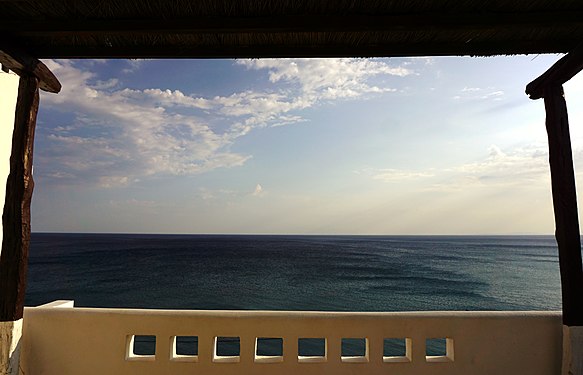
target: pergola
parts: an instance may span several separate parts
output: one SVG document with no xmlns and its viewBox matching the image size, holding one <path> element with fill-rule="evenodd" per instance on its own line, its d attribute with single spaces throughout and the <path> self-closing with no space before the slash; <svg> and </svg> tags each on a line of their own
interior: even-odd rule
<svg viewBox="0 0 583 375">
<path fill-rule="evenodd" d="M 487 0 L 360 0 L 127 0 L 9 0 L 0 2 L 0 62 L 3 70 L 16 72 L 20 77 L 10 164 L 3 215 L 3 240 L 0 258 L 0 322 L 17 322 L 23 315 L 30 230 L 30 203 L 33 190 L 32 168 L 34 135 L 39 99 L 39 89 L 55 93 L 60 92 L 60 82 L 39 59 L 44 58 L 182 58 L 291 57 L 369 57 L 462 55 L 479 56 L 552 53 L 567 53 L 564 57 L 526 87 L 526 93 L 533 99 L 544 99 L 549 148 L 552 189 L 561 277 L 563 310 L 565 366 L 575 374 L 583 374 L 583 275 L 575 182 L 566 105 L 562 85 L 583 69 L 583 3 L 579 0 Z"/>
</svg>

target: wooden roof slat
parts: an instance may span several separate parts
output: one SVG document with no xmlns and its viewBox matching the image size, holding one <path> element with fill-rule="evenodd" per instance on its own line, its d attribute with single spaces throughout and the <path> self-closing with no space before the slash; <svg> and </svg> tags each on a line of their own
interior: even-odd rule
<svg viewBox="0 0 583 375">
<path fill-rule="evenodd" d="M 260 57 L 264 58 L 337 57 L 389 57 L 412 56 L 484 56 L 501 55 L 568 52 L 579 40 L 562 40 L 542 48 L 537 40 L 524 40 L 518 45 L 514 42 L 498 42 L 496 50 L 492 51 L 490 42 L 482 43 L 470 41 L 466 43 L 428 42 L 416 43 L 374 44 L 361 43 L 356 45 L 338 44 L 313 44 L 309 45 L 297 44 L 292 45 L 288 44 L 284 50 L 280 44 L 265 44 L 193 45 L 183 44 L 179 45 L 159 44 L 154 43 L 150 45 L 141 44 L 120 46 L 112 44 L 106 47 L 99 45 L 71 45 L 67 46 L 39 45 L 34 48 L 36 56 L 40 58 L 218 58 L 253 58 Z"/>
<path fill-rule="evenodd" d="M 16 20 L 4 20 L 0 25 L 0 33 L 7 33 L 14 37 L 80 36 L 110 34 L 123 35 L 141 33 L 149 34 L 250 33 L 328 32 L 395 31 L 450 30 L 482 30 L 524 28 L 548 28 L 557 26 L 557 19 L 561 20 L 561 27 L 583 27 L 583 11 L 519 13 L 445 13 L 381 15 L 298 15 L 263 17 L 204 17 L 141 19 L 50 19 L 22 21 Z"/>
<path fill-rule="evenodd" d="M 39 57 L 68 58 L 109 57 L 152 58 L 292 57 L 321 57 L 358 56 L 489 55 L 565 52 L 572 50 L 583 38 L 583 2 L 579 0 L 390 0 L 150 0 L 146 2 L 109 0 L 8 0 L 2 2 L 0 14 L 0 43 L 7 40 Z"/>
</svg>

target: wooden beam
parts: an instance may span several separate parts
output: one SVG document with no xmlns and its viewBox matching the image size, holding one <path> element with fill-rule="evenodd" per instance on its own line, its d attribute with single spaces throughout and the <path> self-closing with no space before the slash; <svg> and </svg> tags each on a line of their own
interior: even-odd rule
<svg viewBox="0 0 583 375">
<path fill-rule="evenodd" d="M 526 90 L 526 94 L 532 99 L 538 99 L 544 96 L 544 93 L 547 86 L 557 84 L 562 85 L 573 77 L 583 69 L 583 43 L 582 43 L 558 61 L 550 68 L 547 71 L 527 85 Z"/>
<path fill-rule="evenodd" d="M 557 27 L 557 19 L 561 20 L 561 27 L 579 27 L 583 25 L 583 11 L 559 11 L 554 12 L 509 13 L 503 12 L 462 13 L 458 12 L 430 12 L 411 14 L 384 14 L 320 15 L 316 14 L 296 15 L 279 15 L 247 17 L 240 17 L 225 16 L 221 17 L 195 16 L 168 18 L 117 18 L 113 19 L 99 18 L 26 19 L 25 21 L 16 19 L 5 19 L 0 21 L 0 33 L 7 33 L 13 36 L 60 37 L 75 37 L 93 35 L 133 35 L 137 33 L 159 34 L 250 33 L 326 32 L 393 31 L 456 30 L 464 29 L 472 30 L 540 28 Z"/>
<path fill-rule="evenodd" d="M 9 45 L 5 41 L 0 44 L 0 62 L 2 66 L 11 70 L 20 75 L 33 75 L 40 81 L 40 89 L 48 92 L 57 93 L 61 90 L 61 84 L 51 71 L 50 71 L 46 65 L 37 59 L 32 57 L 20 49 Z"/>
<path fill-rule="evenodd" d="M 2 250 L 0 254 L 0 289 L 2 293 L 0 300 L 0 321 L 15 321 L 23 317 L 30 236 L 30 206 L 34 184 L 32 173 L 33 149 L 35 128 L 39 102 L 39 81 L 37 77 L 24 74 L 20 78 L 15 116 L 15 124 L 12 142 L 12 151 L 10 159 L 10 173 L 7 180 L 4 209 L 2 217 L 3 227 L 3 233 Z"/>
<path fill-rule="evenodd" d="M 564 97 L 562 85 L 556 84 L 546 86 L 543 93 L 546 113 L 546 124 L 549 146 L 549 157 L 556 230 L 555 234 L 558 246 L 561 278 L 563 313 L 563 323 L 568 326 L 583 326 L 583 270 L 581 254 L 580 227 L 579 227 L 575 180 L 566 103 Z"/>
</svg>

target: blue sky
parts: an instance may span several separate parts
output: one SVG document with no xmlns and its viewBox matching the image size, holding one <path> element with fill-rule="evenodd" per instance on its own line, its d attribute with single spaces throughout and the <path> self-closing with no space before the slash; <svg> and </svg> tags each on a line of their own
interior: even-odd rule
<svg viewBox="0 0 583 375">
<path fill-rule="evenodd" d="M 167 233 L 434 234 L 496 234 L 533 233 L 549 234 L 554 231 L 542 101 L 530 101 L 524 93 L 525 85 L 550 67 L 560 55 L 479 58 L 214 60 L 71 60 L 45 61 L 64 85 L 61 94 L 42 94 L 35 146 L 35 193 L 32 209 L 33 231 Z M 583 135 L 581 131 L 583 87 L 580 77 L 566 84 L 576 165 L 582 160 Z"/>
</svg>

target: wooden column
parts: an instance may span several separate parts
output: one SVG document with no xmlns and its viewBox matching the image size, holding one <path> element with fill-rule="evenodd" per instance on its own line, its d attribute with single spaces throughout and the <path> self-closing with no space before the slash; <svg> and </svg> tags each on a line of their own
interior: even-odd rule
<svg viewBox="0 0 583 375">
<path fill-rule="evenodd" d="M 10 173 L 7 180 L 5 204 L 2 217 L 3 227 L 3 234 L 2 251 L 0 255 L 0 321 L 15 321 L 22 318 L 24 304 L 30 236 L 30 206 L 34 184 L 32 174 L 34 136 L 39 102 L 39 80 L 33 75 L 21 75 L 19 85 L 15 117 L 15 124 L 12 142 L 12 151 L 10 161 Z"/>
<path fill-rule="evenodd" d="M 559 250 L 559 259 L 561 274 L 563 313 L 563 323 L 568 326 L 583 326 L 583 270 L 581 254 L 581 247 L 575 179 L 566 102 L 564 98 L 563 88 L 561 84 L 551 84 L 544 89 L 544 101 L 546 113 L 546 124 L 549 146 L 549 156 L 553 202 L 556 228 L 555 234 Z"/>
<path fill-rule="evenodd" d="M 560 266 L 563 310 L 563 321 L 566 326 L 583 326 L 583 269 L 581 257 L 581 246 L 575 182 L 567 109 L 562 85 L 583 69 L 583 43 L 558 61 L 542 75 L 527 85 L 526 92 L 531 99 L 544 98 L 546 114 L 546 126 L 549 143 L 549 156 L 553 201 Z"/>
<path fill-rule="evenodd" d="M 526 93 L 533 99 L 544 98 L 546 117 L 546 127 L 549 145 L 549 158 L 554 212 L 556 229 L 555 234 L 558 245 L 563 309 L 563 346 L 562 375 L 583 375 L 583 269 L 581 253 L 581 245 L 575 182 L 567 109 L 562 85 L 583 69 L 583 43 L 562 58 L 543 74 L 526 86 Z"/>
<path fill-rule="evenodd" d="M 0 254 L 0 374 L 15 375 L 20 374 L 20 343 L 22 333 L 24 305 L 30 237 L 30 206 L 34 184 L 32 174 L 34 136 L 39 102 L 39 89 L 55 93 L 60 92 L 61 84 L 43 63 L 21 50 L 2 42 L 0 46 L 0 63 L 3 71 L 11 70 L 20 76 L 10 159 L 10 171 L 6 184 L 6 194 L 2 218 L 3 228 L 2 250 Z"/>
<path fill-rule="evenodd" d="M 10 160 L 10 172 L 6 184 L 6 195 L 2 217 L 3 231 L 2 250 L 0 254 L 0 322 L 15 322 L 23 317 L 30 236 L 30 206 L 34 184 L 32 176 L 32 171 L 34 136 L 39 102 L 39 89 L 57 94 L 61 88 L 60 82 L 44 64 L 21 49 L 3 41 L 0 45 L 0 62 L 3 70 L 10 70 L 17 73 L 20 77 Z"/>
</svg>

